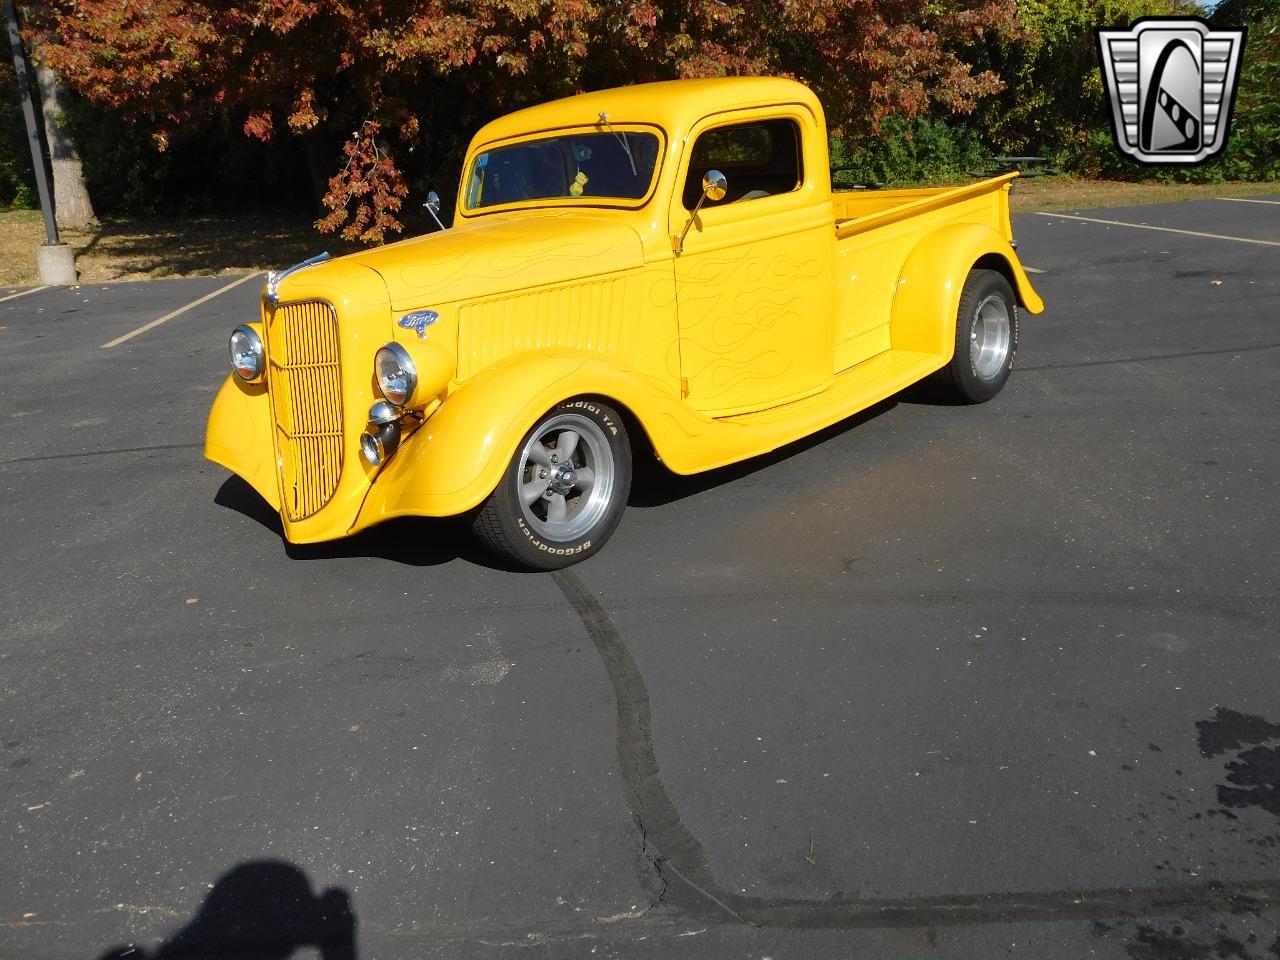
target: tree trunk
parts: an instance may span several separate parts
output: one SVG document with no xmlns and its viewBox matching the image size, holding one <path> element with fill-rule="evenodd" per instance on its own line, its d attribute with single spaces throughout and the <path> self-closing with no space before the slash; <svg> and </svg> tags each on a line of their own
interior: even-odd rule
<svg viewBox="0 0 1280 960">
<path fill-rule="evenodd" d="M 63 113 L 60 102 L 60 85 L 55 74 L 46 66 L 36 64 L 35 68 L 51 162 L 56 218 L 59 225 L 64 227 L 83 228 L 97 222 L 84 180 L 81 161 L 76 145 L 62 123 Z"/>
</svg>

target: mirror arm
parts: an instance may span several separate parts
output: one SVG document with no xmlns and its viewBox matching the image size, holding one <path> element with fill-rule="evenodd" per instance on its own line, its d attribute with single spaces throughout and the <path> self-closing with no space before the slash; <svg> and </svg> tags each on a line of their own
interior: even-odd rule
<svg viewBox="0 0 1280 960">
<path fill-rule="evenodd" d="M 679 236 L 674 239 L 674 243 L 675 253 L 678 255 L 683 253 L 684 241 L 696 218 L 701 208 L 708 197 L 708 192 L 704 190 Z"/>
<path fill-rule="evenodd" d="M 441 231 L 446 229 L 443 224 L 438 215 L 440 207 L 438 195 L 432 190 L 428 195 L 427 201 L 423 205 L 436 223 Z"/>
<path fill-rule="evenodd" d="M 727 189 L 727 178 L 718 170 L 712 169 L 707 171 L 703 178 L 702 185 L 702 193 L 682 231 L 678 237 L 672 237 L 673 246 L 675 254 L 679 255 L 683 253 L 684 242 L 703 205 L 708 198 L 717 201 L 724 199 Z"/>
</svg>

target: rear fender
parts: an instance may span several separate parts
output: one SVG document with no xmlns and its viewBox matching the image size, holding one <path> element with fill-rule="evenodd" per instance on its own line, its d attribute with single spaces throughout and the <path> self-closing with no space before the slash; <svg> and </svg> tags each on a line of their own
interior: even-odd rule
<svg viewBox="0 0 1280 960">
<path fill-rule="evenodd" d="M 1043 302 L 1032 286 L 1012 247 L 1004 237 L 987 225 L 962 223 L 945 226 L 920 241 L 909 255 L 899 276 L 891 310 L 891 344 L 894 349 L 933 353 L 949 361 L 954 351 L 955 321 L 961 295 L 968 275 L 975 266 L 997 269 L 1009 279 L 1022 308 L 1035 315 L 1043 311 Z"/>
</svg>

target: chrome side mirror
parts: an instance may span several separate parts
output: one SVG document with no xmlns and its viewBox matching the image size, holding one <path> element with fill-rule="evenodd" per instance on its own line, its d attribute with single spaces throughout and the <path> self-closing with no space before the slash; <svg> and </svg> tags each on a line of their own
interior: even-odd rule
<svg viewBox="0 0 1280 960">
<path fill-rule="evenodd" d="M 434 191 L 430 191 L 427 196 L 427 199 L 423 206 L 430 214 L 442 231 L 445 228 L 439 217 L 439 212 L 441 208 L 441 203 L 439 195 Z"/>
<path fill-rule="evenodd" d="M 723 199 L 727 192 L 728 185 L 726 176 L 718 170 L 712 169 L 705 174 L 702 181 L 702 189 L 704 198 L 714 201 L 719 201 Z"/>
<path fill-rule="evenodd" d="M 675 241 L 675 251 L 677 255 L 682 253 L 685 239 L 704 203 L 709 199 L 713 201 L 720 201 L 726 196 L 728 185 L 726 176 L 719 170 L 712 169 L 706 172 L 702 180 L 702 193 L 680 235 Z"/>
</svg>

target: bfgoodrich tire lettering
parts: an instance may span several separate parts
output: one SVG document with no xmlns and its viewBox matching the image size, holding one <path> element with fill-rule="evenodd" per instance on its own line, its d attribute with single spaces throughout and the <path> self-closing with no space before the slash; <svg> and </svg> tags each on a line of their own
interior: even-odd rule
<svg viewBox="0 0 1280 960">
<path fill-rule="evenodd" d="M 497 487 L 482 506 L 473 523 L 473 532 L 491 552 L 503 559 L 528 569 L 547 570 L 564 567 L 588 557 L 601 548 L 618 524 L 629 493 L 632 471 L 631 454 L 624 422 L 611 406 L 593 399 L 578 399 L 563 402 L 543 416 L 522 440 Z"/>
<path fill-rule="evenodd" d="M 956 318 L 955 351 L 951 362 L 935 376 L 935 382 L 950 398 L 963 403 L 982 403 L 998 394 L 1008 380 L 1016 356 L 1019 328 L 1019 317 L 1016 296 L 1007 279 L 997 271 L 979 269 L 970 272 L 962 292 Z"/>
</svg>

